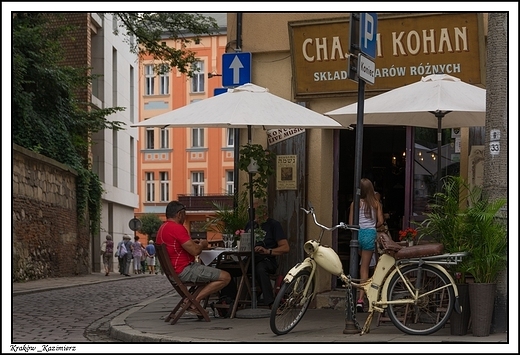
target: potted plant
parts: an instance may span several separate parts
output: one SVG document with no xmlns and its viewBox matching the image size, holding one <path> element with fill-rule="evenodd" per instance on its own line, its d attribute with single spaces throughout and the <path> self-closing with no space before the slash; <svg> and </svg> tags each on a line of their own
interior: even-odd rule
<svg viewBox="0 0 520 355">
<path fill-rule="evenodd" d="M 206 230 L 223 234 L 221 235 L 228 234 L 235 235 L 235 243 L 240 238 L 240 234 L 236 235 L 236 231 L 244 228 L 249 220 L 248 206 L 247 201 L 247 193 L 243 193 L 237 196 L 237 208 L 234 209 L 222 203 L 213 201 L 213 206 L 215 210 L 215 216 L 208 221 L 205 225 Z"/>
<path fill-rule="evenodd" d="M 437 241 L 444 244 L 445 252 L 450 253 L 465 251 L 469 253 L 460 264 L 450 266 L 459 291 L 459 298 L 463 313 L 459 315 L 453 311 L 450 321 L 453 334 L 463 335 L 467 333 L 469 314 L 472 318 L 472 330 L 474 336 L 489 336 L 496 286 L 496 280 L 499 273 L 504 270 L 507 264 L 507 228 L 499 216 L 500 209 L 506 204 L 506 199 L 500 199 L 493 201 L 483 196 L 481 187 L 470 187 L 461 177 L 447 176 L 443 181 L 443 191 L 434 195 L 434 202 L 430 206 L 431 210 L 418 228 L 421 237 L 428 235 Z M 467 273 L 473 276 L 474 282 L 469 284 L 465 283 Z M 483 288 L 476 292 L 475 288 Z"/>
<path fill-rule="evenodd" d="M 470 245 L 470 257 L 468 261 L 468 271 L 474 277 L 474 282 L 469 284 L 469 293 L 472 318 L 472 328 L 473 336 L 489 336 L 494 306 L 497 277 L 507 266 L 507 229 L 505 220 L 499 212 L 506 203 L 505 199 L 490 200 L 488 197 L 479 195 L 478 189 L 474 199 L 466 211 L 467 221 L 467 232 Z"/>
<path fill-rule="evenodd" d="M 417 227 L 419 239 L 426 237 L 443 244 L 445 253 L 469 252 L 470 246 L 467 230 L 467 221 L 465 213 L 467 203 L 470 193 L 469 187 L 461 177 L 452 176 L 448 176 L 442 179 L 442 191 L 435 193 L 432 201 L 429 205 L 430 212 L 426 213 L 426 219 L 421 223 Z M 459 293 L 459 302 L 462 307 L 462 314 L 453 311 L 450 320 L 450 330 L 452 335 L 463 335 L 467 334 L 469 323 L 470 314 L 469 297 L 469 286 L 467 285 L 465 277 L 468 272 L 468 257 L 456 265 L 450 265 L 449 268 L 456 282 Z"/>
<path fill-rule="evenodd" d="M 243 184 L 248 191 L 252 191 L 253 198 L 265 201 L 267 199 L 269 178 L 274 174 L 274 163 L 275 155 L 268 150 L 264 149 L 262 145 L 249 143 L 240 148 L 239 169 L 245 172 L 249 173 L 249 169 L 253 161 L 256 168 L 256 173 L 254 174 L 251 182 L 248 181 Z"/>
<path fill-rule="evenodd" d="M 240 170 L 248 173 L 255 172 L 249 175 L 249 180 L 243 184 L 249 194 L 250 204 L 253 205 L 253 201 L 255 198 L 264 202 L 263 207 L 267 199 L 268 193 L 269 179 L 275 172 L 274 164 L 275 158 L 275 154 L 266 149 L 261 144 L 256 144 L 248 143 L 240 148 L 239 167 Z M 260 238 L 263 242 L 264 235 L 264 231 L 259 228 L 253 230 L 254 239 L 251 244 L 255 244 Z M 248 220 L 250 223 L 254 216 L 255 210 L 253 210 Z M 252 239 L 251 235 L 248 236 Z"/>
<path fill-rule="evenodd" d="M 416 229 L 410 227 L 406 229 L 399 231 L 399 240 L 402 241 L 406 241 L 408 244 L 408 246 L 413 246 L 413 244 L 418 233 Z"/>
</svg>

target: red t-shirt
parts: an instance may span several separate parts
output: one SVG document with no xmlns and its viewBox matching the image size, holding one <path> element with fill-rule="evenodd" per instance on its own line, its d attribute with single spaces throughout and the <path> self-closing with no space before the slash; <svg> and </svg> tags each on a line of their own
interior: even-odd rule
<svg viewBox="0 0 520 355">
<path fill-rule="evenodd" d="M 167 221 L 162 224 L 157 233 L 156 244 L 165 244 L 172 264 L 177 274 L 180 274 L 187 265 L 195 260 L 195 257 L 186 251 L 182 246 L 185 242 L 191 239 L 191 238 L 187 230 L 184 226 L 173 221 Z"/>
</svg>

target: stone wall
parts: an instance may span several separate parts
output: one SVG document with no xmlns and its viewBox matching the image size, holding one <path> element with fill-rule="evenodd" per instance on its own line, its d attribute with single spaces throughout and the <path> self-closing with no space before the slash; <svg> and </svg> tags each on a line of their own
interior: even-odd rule
<svg viewBox="0 0 520 355">
<path fill-rule="evenodd" d="M 60 277 L 87 274 L 91 272 L 91 263 L 90 240 L 88 228 L 84 223 L 78 221 L 76 209 L 76 172 L 68 167 L 53 160 L 13 144 L 12 219 L 13 217 L 12 272 L 13 282 L 18 282 L 53 277 Z"/>
</svg>

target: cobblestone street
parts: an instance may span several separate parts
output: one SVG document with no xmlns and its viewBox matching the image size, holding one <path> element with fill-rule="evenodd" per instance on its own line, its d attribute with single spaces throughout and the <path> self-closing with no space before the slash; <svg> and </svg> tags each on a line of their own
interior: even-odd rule
<svg viewBox="0 0 520 355">
<path fill-rule="evenodd" d="M 24 343 L 35 342 L 42 343 L 115 342 L 107 336 L 109 321 L 132 305 L 150 298 L 157 298 L 174 291 L 164 275 L 146 275 L 139 277 L 132 277 L 112 282 L 106 282 L 62 289 L 51 290 L 12 296 L 12 343 Z"/>
</svg>

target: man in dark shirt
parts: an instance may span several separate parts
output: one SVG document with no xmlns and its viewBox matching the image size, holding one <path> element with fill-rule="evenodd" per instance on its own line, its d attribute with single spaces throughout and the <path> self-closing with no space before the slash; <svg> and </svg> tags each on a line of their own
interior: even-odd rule
<svg viewBox="0 0 520 355">
<path fill-rule="evenodd" d="M 255 252 L 259 254 L 255 256 L 255 278 L 259 281 L 263 298 L 257 304 L 270 306 L 274 301 L 274 295 L 270 278 L 270 275 L 276 273 L 278 265 L 276 256 L 288 253 L 290 249 L 287 238 L 279 221 L 269 217 L 268 218 L 266 202 L 259 200 L 254 201 L 255 215 L 255 219 L 254 223 L 255 233 Z M 259 240 L 260 234 L 265 234 L 263 240 Z M 250 222 L 246 227 L 246 231 L 250 231 Z"/>
</svg>

